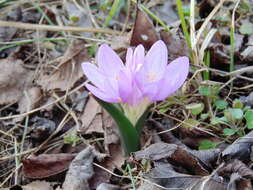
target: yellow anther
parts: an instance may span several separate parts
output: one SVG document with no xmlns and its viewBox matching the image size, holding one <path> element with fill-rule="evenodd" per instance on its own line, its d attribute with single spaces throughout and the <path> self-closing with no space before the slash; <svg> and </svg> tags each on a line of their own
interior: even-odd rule
<svg viewBox="0 0 253 190">
<path fill-rule="evenodd" d="M 150 73 L 151 74 L 147 74 L 146 76 L 149 82 L 151 82 L 155 81 L 156 77 L 156 74 Z"/>
<path fill-rule="evenodd" d="M 120 80 L 120 76 L 118 75 L 116 76 L 115 77 L 115 78 L 117 81 Z"/>
</svg>

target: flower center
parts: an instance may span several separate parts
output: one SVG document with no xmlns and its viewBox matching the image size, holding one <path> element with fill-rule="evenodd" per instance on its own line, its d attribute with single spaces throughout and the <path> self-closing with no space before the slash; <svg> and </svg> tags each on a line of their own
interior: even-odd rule
<svg viewBox="0 0 253 190">
<path fill-rule="evenodd" d="M 149 83 L 150 82 L 154 82 L 156 78 L 156 74 L 150 73 L 151 74 L 147 74 L 146 77 Z"/>
</svg>

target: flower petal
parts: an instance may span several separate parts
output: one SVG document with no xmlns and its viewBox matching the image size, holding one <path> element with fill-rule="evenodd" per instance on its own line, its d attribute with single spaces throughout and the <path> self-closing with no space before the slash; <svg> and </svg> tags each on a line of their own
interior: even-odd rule
<svg viewBox="0 0 253 190">
<path fill-rule="evenodd" d="M 106 78 L 97 67 L 93 64 L 86 62 L 84 63 L 82 63 L 82 68 L 84 73 L 89 80 L 96 86 L 101 89 L 105 88 L 104 87 L 104 82 L 106 79 Z"/>
<path fill-rule="evenodd" d="M 128 48 L 127 50 L 126 57 L 126 67 L 130 69 L 132 66 L 133 56 L 133 52 L 132 48 Z"/>
<path fill-rule="evenodd" d="M 119 95 L 123 103 L 125 103 L 129 102 L 129 100 L 130 96 L 131 96 L 136 92 L 133 92 L 132 84 L 132 80 L 130 71 L 126 70 L 120 72 L 120 77 L 118 81 L 118 85 Z"/>
<path fill-rule="evenodd" d="M 107 76 L 114 77 L 118 77 L 118 74 L 120 70 L 125 66 L 120 58 L 108 45 L 104 44 L 99 47 L 97 56 L 97 60 L 99 67 Z"/>
<path fill-rule="evenodd" d="M 162 75 L 163 76 L 168 60 L 168 53 L 167 48 L 165 44 L 162 40 L 160 40 L 158 41 L 152 45 L 151 49 L 150 49 L 145 57 L 145 62 L 143 66 L 145 67 L 145 71 L 147 75 L 156 75 L 158 81 Z"/>
<path fill-rule="evenodd" d="M 181 57 L 179 58 L 178 58 L 169 64 L 166 69 L 166 72 L 163 78 L 158 84 L 160 87 L 160 88 L 157 93 L 153 98 L 152 101 L 156 101 L 163 100 L 173 93 L 182 86 L 187 77 L 187 76 L 189 72 L 189 61 L 188 57 Z"/>
<path fill-rule="evenodd" d="M 120 99 L 118 98 L 112 97 L 109 95 L 107 94 L 109 93 L 104 92 L 96 87 L 92 85 L 88 84 L 85 84 L 86 88 L 95 96 L 100 99 L 106 102 L 115 103 L 121 102 L 120 101 Z"/>
<path fill-rule="evenodd" d="M 145 54 L 145 50 L 143 46 L 144 45 L 138 45 L 135 50 L 133 56 L 133 69 L 135 70 L 139 70 L 139 68 L 143 65 L 144 61 Z"/>
</svg>

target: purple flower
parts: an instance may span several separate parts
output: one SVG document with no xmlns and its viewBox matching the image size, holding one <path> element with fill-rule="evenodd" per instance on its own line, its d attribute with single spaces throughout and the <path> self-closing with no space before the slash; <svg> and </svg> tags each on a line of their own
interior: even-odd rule
<svg viewBox="0 0 253 190">
<path fill-rule="evenodd" d="M 143 112 L 149 104 L 155 101 L 163 100 L 180 88 L 186 79 L 189 71 L 189 59 L 186 57 L 180 57 L 168 64 L 167 65 L 168 57 L 167 48 L 163 41 L 159 40 L 152 46 L 145 56 L 145 51 L 142 45 L 137 46 L 134 51 L 130 47 L 127 51 L 125 66 L 119 57 L 108 45 L 104 44 L 99 47 L 96 61 L 98 65 L 98 67 L 90 63 L 83 63 L 82 66 L 84 73 L 93 85 L 87 83 L 86 86 L 89 91 L 98 98 L 104 101 L 112 103 L 121 103 L 126 115 L 130 110 L 131 114 L 137 114 L 134 112 Z"/>
</svg>

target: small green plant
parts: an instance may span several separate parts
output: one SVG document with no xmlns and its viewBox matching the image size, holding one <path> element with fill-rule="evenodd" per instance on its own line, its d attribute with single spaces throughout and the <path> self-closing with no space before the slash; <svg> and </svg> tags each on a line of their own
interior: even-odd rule
<svg viewBox="0 0 253 190">
<path fill-rule="evenodd" d="M 204 110 L 208 105 L 201 103 L 196 103 L 185 106 L 190 111 L 191 117 L 196 118 L 196 116 L 199 115 L 199 121 L 209 121 L 211 125 L 215 130 L 222 131 L 223 136 L 227 141 L 230 137 L 243 136 L 246 134 L 246 130 L 250 130 L 253 129 L 253 109 L 250 109 L 250 107 L 246 106 L 238 99 L 233 100 L 233 102 L 229 102 L 220 98 L 219 95 L 219 86 L 216 85 L 212 86 L 203 86 L 199 87 L 199 94 L 204 97 L 209 104 L 210 108 L 209 107 L 209 112 L 205 113 Z M 216 146 L 209 141 L 204 141 L 199 144 L 199 149 L 207 149 L 212 148 Z"/>
<path fill-rule="evenodd" d="M 71 144 L 73 147 L 80 142 L 81 142 L 81 138 L 75 134 L 66 134 L 68 135 L 64 136 L 64 143 L 67 144 Z"/>
<path fill-rule="evenodd" d="M 199 146 L 198 149 L 200 150 L 204 150 L 213 149 L 217 147 L 218 143 L 213 142 L 208 140 L 204 140 L 202 141 L 201 141 Z"/>
</svg>

